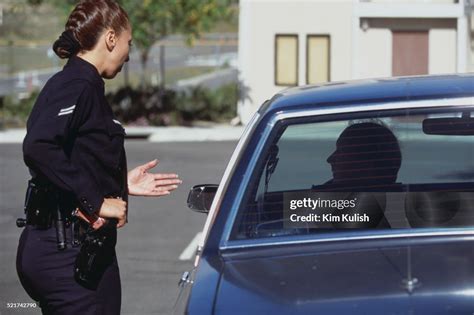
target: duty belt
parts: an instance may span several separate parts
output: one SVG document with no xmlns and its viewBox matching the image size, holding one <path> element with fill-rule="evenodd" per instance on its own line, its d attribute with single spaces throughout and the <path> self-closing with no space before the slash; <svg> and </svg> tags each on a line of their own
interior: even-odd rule
<svg viewBox="0 0 474 315">
<path fill-rule="evenodd" d="M 27 225 L 31 225 L 39 229 L 48 229 L 54 226 L 56 228 L 57 246 L 59 250 L 64 250 L 67 246 L 66 229 L 71 229 L 71 237 L 70 244 L 74 247 L 79 246 L 88 227 L 86 223 L 81 220 L 74 215 L 75 209 L 72 202 L 65 202 L 60 193 L 56 188 L 51 185 L 44 184 L 40 184 L 33 180 L 28 181 L 28 187 L 26 192 L 24 210 L 26 218 L 18 218 L 16 222 L 17 227 L 21 228 Z"/>
<path fill-rule="evenodd" d="M 17 227 L 23 227 L 26 225 L 32 225 L 40 229 L 50 229 L 53 225 L 56 229 L 57 243 L 58 250 L 63 250 L 67 248 L 66 229 L 71 229 L 71 238 L 70 242 L 73 247 L 81 246 L 74 263 L 74 277 L 78 283 L 87 288 L 96 289 L 102 277 L 108 266 L 112 263 L 115 256 L 115 248 L 117 237 L 117 220 L 113 219 L 109 219 L 100 229 L 95 230 L 87 223 L 75 215 L 76 211 L 76 206 L 71 197 L 60 192 L 52 186 L 39 184 L 33 180 L 29 180 L 24 207 L 26 219 L 17 219 Z"/>
</svg>

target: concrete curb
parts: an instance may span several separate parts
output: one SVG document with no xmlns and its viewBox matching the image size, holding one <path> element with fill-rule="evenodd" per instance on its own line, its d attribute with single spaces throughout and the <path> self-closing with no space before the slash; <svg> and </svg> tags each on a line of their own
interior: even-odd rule
<svg viewBox="0 0 474 315">
<path fill-rule="evenodd" d="M 2 131 L 0 131 L 0 143 L 22 143 L 24 138 L 26 134 L 26 130 L 22 128 L 20 129 L 14 128 L 16 129 L 9 129 Z"/>
<path fill-rule="evenodd" d="M 243 133 L 244 127 L 218 126 L 220 127 L 211 127 L 207 128 L 201 127 L 171 127 L 161 128 L 152 133 L 148 139 L 151 142 L 175 142 L 198 141 L 227 141 L 238 140 Z"/>
<path fill-rule="evenodd" d="M 125 126 L 126 133 L 129 140 L 134 139 L 140 139 L 147 140 L 150 142 L 183 142 L 206 141 L 235 141 L 239 139 L 243 132 L 244 126 L 233 127 L 228 125 L 215 125 L 217 126 L 203 127 L 180 127 L 176 126 L 170 127 L 145 127 Z M 17 128 L 15 129 L 9 129 L 4 131 L 0 131 L 0 143 L 22 143 L 27 131 L 22 128 Z"/>
</svg>

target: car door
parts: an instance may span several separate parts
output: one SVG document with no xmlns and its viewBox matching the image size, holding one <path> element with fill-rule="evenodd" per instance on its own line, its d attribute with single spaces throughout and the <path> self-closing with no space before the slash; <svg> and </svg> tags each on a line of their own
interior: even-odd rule
<svg viewBox="0 0 474 315">
<path fill-rule="evenodd" d="M 249 174 L 241 183 L 234 213 L 228 220 L 220 250 L 225 265 L 215 304 L 215 313 L 237 312 L 242 313 L 339 313 L 364 314 L 368 312 L 402 314 L 424 311 L 431 313 L 466 313 L 472 311 L 473 305 L 468 293 L 473 291 L 474 275 L 471 267 L 474 260 L 473 246 L 474 134 L 470 121 L 473 110 L 472 102 L 461 105 L 454 100 L 425 102 L 420 106 L 412 102 L 363 107 L 300 112 L 284 113 L 267 125 L 273 128 L 261 141 L 245 174 Z"/>
</svg>

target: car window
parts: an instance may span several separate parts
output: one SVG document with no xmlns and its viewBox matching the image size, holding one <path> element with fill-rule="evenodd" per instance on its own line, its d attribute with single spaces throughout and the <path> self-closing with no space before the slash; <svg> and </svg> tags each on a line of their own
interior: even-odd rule
<svg viewBox="0 0 474 315">
<path fill-rule="evenodd" d="M 452 227 L 474 225 L 474 125 L 471 121 L 472 109 L 431 109 L 407 110 L 390 115 L 377 113 L 335 119 L 331 121 L 315 121 L 318 117 L 289 120 L 276 125 L 272 138 L 260 158 L 238 212 L 231 238 L 238 239 L 285 236 L 313 233 L 333 233 L 350 228 L 369 229 L 397 228 Z"/>
</svg>

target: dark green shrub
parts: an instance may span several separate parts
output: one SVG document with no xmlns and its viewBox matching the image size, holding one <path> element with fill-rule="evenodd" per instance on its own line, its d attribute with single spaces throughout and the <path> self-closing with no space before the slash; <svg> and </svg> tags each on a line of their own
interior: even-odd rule
<svg viewBox="0 0 474 315">
<path fill-rule="evenodd" d="M 229 84 L 214 90 L 207 89 L 200 86 L 195 87 L 186 92 L 180 94 L 177 100 L 176 108 L 181 114 L 184 120 L 189 121 L 195 120 L 214 121 L 219 121 L 228 120 L 235 117 L 238 98 L 238 89 L 237 84 Z"/>
<path fill-rule="evenodd" d="M 135 122 L 145 120 L 154 125 L 166 125 L 166 119 L 162 122 L 160 118 L 161 114 L 172 112 L 174 109 L 174 105 L 175 92 L 172 90 L 162 90 L 158 88 L 147 88 L 143 90 L 137 90 L 127 87 L 118 90 L 114 93 L 110 93 L 106 96 L 115 114 L 122 122 L 127 123 Z"/>
<path fill-rule="evenodd" d="M 3 97 L 1 113 L 6 127 L 18 127 L 24 125 L 39 94 L 37 90 L 28 95 L 24 98 L 19 99 L 12 95 L 7 96 Z"/>
<path fill-rule="evenodd" d="M 148 124 L 153 125 L 166 125 L 189 124 L 196 120 L 211 121 L 217 122 L 228 120 L 235 117 L 238 98 L 238 89 L 237 84 L 230 84 L 221 87 L 215 90 L 211 90 L 200 86 L 194 87 L 186 91 L 177 93 L 173 90 L 168 89 L 162 90 L 159 88 L 147 88 L 143 90 L 136 90 L 129 88 L 123 88 L 113 93 L 107 95 L 108 100 L 116 116 L 124 123 L 132 123 L 144 125 Z"/>
</svg>

